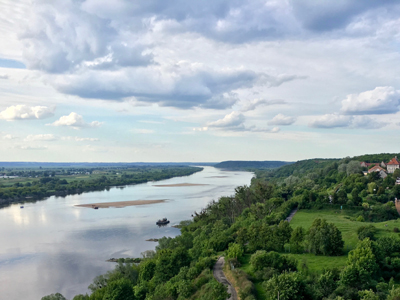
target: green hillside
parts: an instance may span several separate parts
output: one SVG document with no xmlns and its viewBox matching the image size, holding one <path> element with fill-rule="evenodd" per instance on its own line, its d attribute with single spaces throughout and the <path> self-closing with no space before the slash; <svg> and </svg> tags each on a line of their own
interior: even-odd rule
<svg viewBox="0 0 400 300">
<path fill-rule="evenodd" d="M 214 167 L 222 169 L 236 170 L 251 169 L 271 169 L 280 167 L 285 165 L 292 164 L 292 162 L 278 161 L 224 161 L 215 165 L 214 166 Z"/>
</svg>

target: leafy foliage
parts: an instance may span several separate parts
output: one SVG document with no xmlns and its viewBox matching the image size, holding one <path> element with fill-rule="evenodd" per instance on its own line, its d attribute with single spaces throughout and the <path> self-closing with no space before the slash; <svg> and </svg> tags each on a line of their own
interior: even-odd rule
<svg viewBox="0 0 400 300">
<path fill-rule="evenodd" d="M 344 241 L 343 241 L 341 233 L 333 223 L 327 223 L 325 219 L 321 219 L 317 218 L 319 219 L 315 219 L 309 231 L 308 237 L 309 249 L 312 253 L 319 255 L 331 255 L 329 256 L 341 255 L 343 251 Z"/>
</svg>

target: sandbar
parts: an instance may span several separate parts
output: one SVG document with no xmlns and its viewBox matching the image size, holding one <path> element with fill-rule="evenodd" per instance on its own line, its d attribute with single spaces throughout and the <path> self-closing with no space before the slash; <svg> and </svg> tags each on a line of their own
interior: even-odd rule
<svg viewBox="0 0 400 300">
<path fill-rule="evenodd" d="M 180 183 L 178 184 L 172 184 L 158 185 L 154 185 L 152 186 L 159 187 L 178 187 L 195 186 L 200 186 L 209 185 L 207 184 L 202 184 L 186 183 Z"/>
<path fill-rule="evenodd" d="M 139 200 L 127 201 L 109 202 L 95 203 L 85 204 L 75 205 L 75 206 L 79 207 L 96 208 L 94 207 L 103 208 L 107 208 L 111 207 L 122 208 L 128 206 L 132 206 L 143 205 L 161 203 L 166 201 L 168 199 L 161 199 L 159 200 Z"/>
</svg>

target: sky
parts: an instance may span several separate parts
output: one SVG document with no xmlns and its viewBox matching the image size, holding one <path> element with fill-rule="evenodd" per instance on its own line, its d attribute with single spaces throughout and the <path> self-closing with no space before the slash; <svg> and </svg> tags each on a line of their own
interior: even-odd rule
<svg viewBox="0 0 400 300">
<path fill-rule="evenodd" d="M 212 0 L 133 1 L 129 0 L 0 0 L 0 152 L 0 161 L 101 162 L 215 162 L 227 160 L 276 160 L 293 161 L 311 158 L 336 158 L 370 153 L 399 152 L 400 100 L 400 2 L 393 0 L 348 0 L 326 1 L 304 0 Z"/>
</svg>

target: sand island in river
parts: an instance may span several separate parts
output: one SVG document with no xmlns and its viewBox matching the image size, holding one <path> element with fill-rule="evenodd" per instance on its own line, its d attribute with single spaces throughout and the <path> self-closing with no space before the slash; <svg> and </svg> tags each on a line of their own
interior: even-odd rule
<svg viewBox="0 0 400 300">
<path fill-rule="evenodd" d="M 179 183 L 177 184 L 170 184 L 158 185 L 154 185 L 152 186 L 159 187 L 178 187 L 195 186 L 200 186 L 209 185 L 207 184 L 203 184 L 187 183 Z"/>
<path fill-rule="evenodd" d="M 166 201 L 168 199 L 161 199 L 159 200 L 139 200 L 127 201 L 109 202 L 95 203 L 85 204 L 75 205 L 75 206 L 79 207 L 96 208 L 94 207 L 102 208 L 106 208 L 113 207 L 120 208 L 128 206 L 144 205 L 151 204 L 161 203 Z"/>
</svg>

